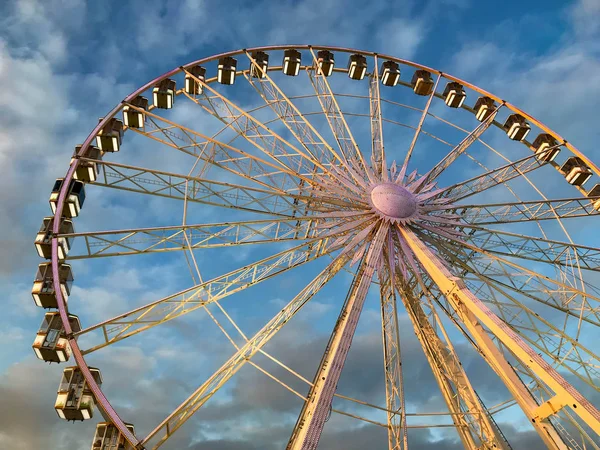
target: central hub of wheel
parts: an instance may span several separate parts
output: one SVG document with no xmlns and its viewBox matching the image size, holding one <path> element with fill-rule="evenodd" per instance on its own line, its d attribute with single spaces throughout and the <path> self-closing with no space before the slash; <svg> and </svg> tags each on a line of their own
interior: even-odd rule
<svg viewBox="0 0 600 450">
<path fill-rule="evenodd" d="M 370 195 L 371 203 L 376 210 L 385 216 L 396 219 L 406 219 L 411 217 L 417 212 L 417 201 L 416 196 L 402 186 L 391 182 L 376 184 L 372 189 Z"/>
</svg>

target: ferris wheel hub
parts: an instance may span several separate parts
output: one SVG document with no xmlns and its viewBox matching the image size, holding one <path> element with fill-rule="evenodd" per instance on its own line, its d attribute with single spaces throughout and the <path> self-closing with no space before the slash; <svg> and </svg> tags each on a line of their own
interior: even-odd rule
<svg viewBox="0 0 600 450">
<path fill-rule="evenodd" d="M 402 186 L 392 182 L 386 182 L 375 185 L 372 189 L 370 195 L 371 202 L 375 209 L 382 214 L 388 217 L 396 219 L 404 219 L 412 217 L 417 211 L 417 199 L 415 195 Z"/>
</svg>

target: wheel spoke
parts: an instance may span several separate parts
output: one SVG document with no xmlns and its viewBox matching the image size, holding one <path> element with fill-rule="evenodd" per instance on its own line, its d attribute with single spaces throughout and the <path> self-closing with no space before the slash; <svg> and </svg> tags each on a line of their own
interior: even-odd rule
<svg viewBox="0 0 600 450">
<path fill-rule="evenodd" d="M 328 281 L 336 275 L 349 260 L 348 256 L 342 255 L 335 259 L 289 303 L 270 321 L 258 332 L 252 337 L 220 368 L 201 386 L 166 418 L 162 423 L 145 438 L 141 442 L 146 445 L 152 440 L 153 448 L 157 448 L 165 441 L 199 409 L 237 372 L 291 319 Z"/>
<path fill-rule="evenodd" d="M 287 168 L 276 162 L 268 161 L 229 144 L 195 131 L 148 111 L 143 111 L 148 117 L 148 123 L 154 127 L 153 132 L 145 129 L 130 128 L 135 132 L 195 157 L 199 157 L 210 164 L 235 174 L 247 180 L 259 183 L 265 187 L 281 192 L 296 189 L 303 176 L 291 169 Z M 210 157 L 205 156 L 208 142 L 211 146 L 213 153 Z M 168 139 L 157 137 L 157 132 L 168 135 Z M 143 110 L 131 105 L 127 105 L 132 109 L 142 112 Z M 176 135 L 173 130 L 181 133 L 184 137 Z M 181 140 L 184 145 L 178 144 L 175 139 Z"/>
<path fill-rule="evenodd" d="M 456 184 L 446 188 L 433 198 L 449 198 L 456 202 L 463 199 L 482 192 L 499 185 L 503 185 L 507 182 L 515 178 L 544 166 L 546 163 L 538 160 L 534 154 L 509 163 L 497 168 L 489 170 L 482 174 L 465 181 Z"/>
<path fill-rule="evenodd" d="M 285 217 L 291 217 L 298 208 L 297 202 L 316 201 L 318 200 L 291 194 L 278 193 L 267 189 L 261 189 L 198 178 L 186 175 L 102 161 L 95 161 L 101 169 L 100 177 L 95 181 L 94 185 L 169 198 L 201 203 L 211 205 Z"/>
<path fill-rule="evenodd" d="M 487 118 L 472 131 L 456 146 L 439 162 L 434 167 L 427 175 L 423 186 L 435 180 L 460 156 L 475 142 L 480 138 L 483 134 L 493 123 L 497 112 L 503 105 L 499 105 Z"/>
<path fill-rule="evenodd" d="M 422 114 L 410 145 L 402 167 L 403 167 L 402 174 L 404 174 L 407 172 L 409 163 L 414 149 L 416 145 L 418 138 L 422 130 L 423 125 L 428 114 L 430 106 L 432 101 L 435 96 L 438 84 L 442 76 L 438 75 L 431 93 L 428 98 L 427 102 L 422 112 Z M 399 178 L 395 181 L 402 182 L 402 179 Z"/>
<path fill-rule="evenodd" d="M 326 77 L 319 72 L 316 72 L 314 68 L 306 68 L 312 85 L 331 130 L 337 142 L 342 156 L 346 163 L 345 165 L 351 172 L 356 181 L 364 186 L 365 179 L 364 174 L 373 182 L 373 174 L 365 161 L 361 152 L 355 140 L 334 94 Z M 318 66 L 318 60 L 313 50 L 311 49 L 315 69 Z M 360 167 L 357 172 L 353 167 Z"/>
<path fill-rule="evenodd" d="M 456 213 L 461 215 L 464 220 L 470 224 L 483 225 L 555 219 L 562 219 L 597 215 L 598 211 L 592 206 L 595 199 L 573 198 L 559 199 L 501 203 L 478 205 L 461 205 L 456 209 Z"/>
<path fill-rule="evenodd" d="M 102 337 L 94 333 L 90 337 L 88 348 L 83 351 L 84 355 L 181 316 L 216 301 L 252 286 L 272 277 L 316 259 L 335 250 L 327 245 L 329 238 L 323 238 L 309 242 L 279 253 L 209 281 L 164 298 L 78 332 L 77 336 L 89 333 L 93 331 L 102 331 Z M 91 342 L 95 337 L 95 343 Z"/>
<path fill-rule="evenodd" d="M 224 123 L 228 124 L 257 149 L 274 160 L 280 165 L 299 174 L 312 174 L 315 167 L 325 171 L 319 160 L 308 152 L 302 151 L 276 133 L 259 120 L 234 103 L 226 98 L 212 87 L 187 72 L 185 72 L 203 86 L 203 94 L 198 97 L 187 96 L 209 113 Z M 285 184 L 281 184 L 280 188 L 286 188 Z"/>
<path fill-rule="evenodd" d="M 590 247 L 524 235 L 486 228 L 474 227 L 470 233 L 465 237 L 467 241 L 472 243 L 485 250 L 495 254 L 520 258 L 540 262 L 571 267 L 576 262 L 579 268 L 594 271 L 600 271 L 600 248 Z"/>
<path fill-rule="evenodd" d="M 327 142 L 290 99 L 266 72 L 262 78 L 254 79 L 247 75 L 245 77 L 249 84 L 254 87 L 265 102 L 274 112 L 281 123 L 284 124 L 289 131 L 311 156 L 325 166 L 331 162 L 332 158 L 341 163 L 345 163 L 343 159 Z M 246 55 L 257 70 L 263 70 L 255 61 L 250 54 L 246 52 Z"/>
<path fill-rule="evenodd" d="M 86 243 L 82 253 L 70 252 L 67 256 L 68 260 L 153 253 L 157 252 L 176 251 L 243 245 L 313 239 L 317 237 L 318 230 L 316 226 L 326 218 L 314 216 L 238 222 L 230 222 L 218 224 L 183 225 L 164 227 L 133 229 L 65 234 L 59 234 L 58 238 L 81 239 Z M 327 226 L 333 228 L 340 223 L 328 216 Z"/>
<path fill-rule="evenodd" d="M 371 161 L 373 169 L 378 176 L 382 177 L 382 181 L 388 181 L 388 174 L 385 155 L 383 133 L 383 126 L 381 104 L 379 77 L 378 60 L 377 55 L 374 58 L 374 70 L 369 81 L 369 95 L 371 135 L 372 150 L 371 157 Z"/>
</svg>

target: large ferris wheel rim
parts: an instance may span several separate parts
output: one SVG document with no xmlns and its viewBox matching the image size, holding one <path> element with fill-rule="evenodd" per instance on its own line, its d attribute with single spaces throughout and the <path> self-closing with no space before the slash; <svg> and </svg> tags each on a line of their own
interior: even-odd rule
<svg viewBox="0 0 600 450">
<path fill-rule="evenodd" d="M 322 46 L 304 44 L 265 46 L 240 49 L 226 52 L 199 59 L 177 67 L 151 80 L 127 96 L 101 119 L 84 141 L 68 170 L 59 191 L 53 222 L 51 248 L 51 264 L 54 290 L 56 294 L 57 308 L 75 360 L 96 400 L 96 404 L 128 442 L 139 448 L 141 441 L 130 430 L 114 409 L 96 382 L 75 339 L 68 317 L 68 310 L 60 288 L 58 241 L 60 230 L 60 223 L 70 183 L 79 164 L 80 158 L 85 157 L 92 141 L 103 128 L 122 108 L 126 104 L 164 79 L 185 71 L 194 66 L 214 61 L 224 57 L 231 57 L 257 51 L 308 50 L 326 50 L 344 53 L 357 54 L 391 61 L 420 70 L 424 70 L 458 83 L 480 94 L 495 100 L 515 113 L 519 114 L 545 132 L 551 135 L 574 154 L 583 160 L 596 174 L 600 176 L 600 169 L 588 158 L 567 140 L 531 115 L 507 101 L 473 84 L 442 71 L 408 60 L 385 54 L 346 47 Z M 206 80 L 207 84 L 216 80 Z M 238 71 L 244 73 L 250 69 Z"/>
</svg>

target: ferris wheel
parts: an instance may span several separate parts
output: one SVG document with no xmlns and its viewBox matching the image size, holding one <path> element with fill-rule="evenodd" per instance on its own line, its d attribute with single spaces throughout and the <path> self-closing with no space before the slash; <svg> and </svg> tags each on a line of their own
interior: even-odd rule
<svg viewBox="0 0 600 450">
<path fill-rule="evenodd" d="M 508 408 L 519 408 L 549 449 L 599 448 L 600 412 L 589 398 L 600 390 L 594 338 L 600 324 L 600 290 L 592 283 L 600 267 L 600 249 L 585 245 L 573 230 L 600 210 L 600 168 L 570 143 L 522 110 L 492 94 L 446 73 L 391 56 L 344 48 L 297 45 L 245 49 L 208 57 L 176 68 L 138 88 L 107 114 L 75 150 L 65 177 L 57 180 L 50 196 L 52 214 L 45 218 L 35 241 L 41 262 L 31 291 L 37 307 L 48 308 L 32 348 L 40 360 L 76 364 L 65 368 L 54 408 L 64 420 L 90 420 L 97 406 L 103 417 L 92 440 L 92 450 L 159 448 L 202 407 L 210 410 L 212 397 L 246 364 L 260 368 L 253 358 L 264 354 L 295 377 L 301 375 L 265 350 L 265 345 L 338 274 L 351 272 L 352 280 L 340 297 L 340 312 L 321 360 L 314 362 L 314 379 L 308 380 L 297 422 L 289 430 L 288 450 L 316 449 L 330 414 L 345 414 L 381 427 L 392 449 L 407 449 L 413 419 L 434 413 L 411 409 L 403 382 L 399 314 L 408 317 L 447 408 L 444 413 L 466 449 L 510 449 L 511 438 L 494 418 Z M 136 434 L 132 423 L 124 422 L 102 391 L 101 369 L 87 365 L 88 355 L 107 348 L 199 309 L 204 309 L 232 344 L 232 356 L 145 437 Z M 88 263 L 99 258 L 126 258 L 133 265 L 144 257 L 182 252 L 194 278 L 190 287 L 98 323 L 79 323 L 77 302 L 67 302 L 74 279 L 70 262 Z M 385 398 L 354 399 L 336 390 L 370 287 L 379 293 Z M 83 201 L 106 187 L 148 203 L 153 198 L 168 199 L 184 216 L 163 217 L 172 225 L 75 232 L 77 217 L 94 208 Z M 321 272 L 307 278 L 300 292 L 281 293 L 287 303 L 253 335 L 246 335 L 221 305 L 230 296 L 314 263 Z M 458 337 L 480 354 L 510 395 L 498 405 L 484 404 L 453 343 Z M 197 259 L 203 251 L 261 247 L 264 257 L 208 279 L 201 273 Z M 137 164 L 128 163 L 127 153 L 149 145 L 163 148 L 163 165 L 136 155 Z M 384 419 L 376 420 L 332 407 L 333 398 L 370 408 Z M 218 308 L 239 334 L 233 339 L 208 308 Z M 180 170 L 169 170 L 170 156 L 177 157 Z M 291 389 L 280 381 L 272 389 Z M 254 298 L 253 308 L 261 309 L 260 299 Z"/>
</svg>

